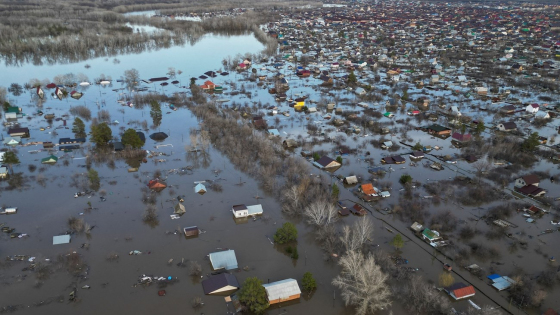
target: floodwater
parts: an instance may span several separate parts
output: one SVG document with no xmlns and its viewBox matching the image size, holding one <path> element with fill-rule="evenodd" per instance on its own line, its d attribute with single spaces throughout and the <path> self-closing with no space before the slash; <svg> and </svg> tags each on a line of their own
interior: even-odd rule
<svg viewBox="0 0 560 315">
<path fill-rule="evenodd" d="M 182 260 L 200 262 L 204 276 L 212 272 L 206 255 L 219 249 L 234 248 L 241 271 L 235 273 L 240 282 L 255 275 L 265 282 L 292 278 L 300 280 L 306 271 L 311 271 L 317 280 L 319 289 L 308 299 L 269 308 L 268 314 L 294 313 L 353 314 L 352 310 L 344 306 L 339 294 L 330 283 L 339 271 L 334 261 L 327 261 L 315 242 L 312 230 L 297 220 L 299 260 L 293 261 L 280 249 L 269 243 L 274 231 L 288 219 L 282 215 L 279 203 L 262 191 L 253 179 L 235 169 L 230 161 L 212 148 L 208 157 L 187 155 L 184 147 L 190 144 L 189 130 L 198 126 L 196 118 L 186 109 L 170 110 L 168 104 L 162 104 L 163 117 L 161 126 L 145 131 L 146 135 L 158 131 L 166 132 L 170 137 L 159 143 L 147 138 L 145 149 L 161 153 L 142 165 L 138 173 L 128 173 L 129 166 L 118 160 L 114 169 L 104 164 L 93 164 L 101 178 L 101 192 L 88 196 L 73 198 L 77 188 L 69 186 L 75 173 L 86 173 L 84 152 L 56 153 L 60 159 L 55 166 L 41 166 L 40 159 L 50 155 L 39 146 L 16 147 L 21 163 L 13 169 L 28 176 L 27 189 L 8 191 L 6 182 L 1 183 L 0 199 L 2 206 L 16 206 L 20 209 L 16 215 L 0 217 L 1 221 L 30 237 L 11 239 L 4 232 L 0 236 L 0 256 L 27 255 L 36 257 L 36 261 L 55 260 L 57 255 L 77 251 L 89 266 L 85 277 L 77 281 L 64 271 L 55 271 L 39 286 L 32 271 L 21 271 L 29 262 L 5 263 L 0 271 L 0 306 L 15 305 L 21 314 L 34 314 L 38 308 L 44 312 L 98 314 L 103 311 L 148 314 L 158 312 L 183 311 L 189 314 L 215 314 L 228 311 L 222 296 L 204 296 L 200 280 L 190 278 L 188 269 L 176 265 Z M 152 125 L 148 106 L 142 109 L 123 107 L 116 102 L 124 96 L 121 83 L 115 81 L 128 69 L 136 68 L 143 79 L 165 76 L 169 66 L 184 72 L 176 77 L 180 84 L 162 87 L 158 83 L 143 86 L 161 93 L 190 92 L 180 86 L 188 85 L 190 77 L 221 68 L 221 59 L 238 54 L 258 53 L 263 46 L 251 35 L 227 37 L 208 34 L 193 46 L 177 47 L 138 54 L 95 59 L 73 64 L 42 66 L 3 67 L 0 85 L 5 87 L 14 82 L 22 84 L 33 78 L 52 79 L 55 75 L 84 73 L 91 81 L 102 74 L 113 79 L 111 86 L 77 87 L 85 94 L 79 101 L 69 98 L 62 101 L 49 97 L 39 108 L 29 91 L 18 97 L 10 95 L 10 102 L 21 107 L 28 117 L 19 118 L 21 125 L 31 128 L 31 141 L 57 141 L 62 137 L 73 137 L 70 129 L 65 129 L 61 120 L 49 122 L 33 113 L 39 109 L 60 117 L 74 105 L 85 105 L 93 111 L 93 117 L 99 109 L 110 111 L 113 134 L 118 135 L 131 121 L 146 120 Z M 511 254 L 506 251 L 507 237 L 497 241 L 486 241 L 482 233 L 493 227 L 471 219 L 492 205 L 477 209 L 444 202 L 429 207 L 430 214 L 449 209 L 461 222 L 456 231 L 447 236 L 456 240 L 459 227 L 473 224 L 481 233 L 474 239 L 490 243 L 501 250 L 500 266 L 489 261 L 472 261 L 485 269 L 507 275 L 520 264 L 533 276 L 548 265 L 546 256 L 557 256 L 557 233 L 536 237 L 537 232 L 548 227 L 549 215 L 530 226 L 519 213 L 509 219 L 528 235 L 528 249 Z M 323 118 L 325 104 L 319 104 L 319 113 L 308 115 L 294 112 L 286 103 L 276 103 L 266 89 L 246 80 L 247 74 L 229 74 L 211 80 L 226 87 L 226 105 L 275 104 L 282 111 L 289 111 L 292 116 L 266 116 L 269 125 L 278 128 L 283 137 L 310 139 L 305 126 L 310 123 L 332 129 Z M 388 244 L 394 235 L 387 228 L 409 237 L 402 253 L 426 280 L 436 282 L 446 258 L 415 237 L 407 228 L 413 222 L 401 222 L 394 216 L 374 212 L 376 229 L 373 241 L 381 250 L 394 251 Z M 398 165 L 381 180 L 392 184 L 391 196 L 371 205 L 370 209 L 390 207 L 399 202 L 400 175 L 407 173 L 420 182 L 448 179 L 461 172 L 474 176 L 472 167 L 463 160 L 438 172 L 422 166 L 412 167 L 407 162 L 405 170 Z M 380 136 L 360 134 L 354 137 L 335 131 L 329 136 L 342 136 L 346 146 L 362 148 L 356 155 L 344 156 L 344 165 L 334 175 L 359 175 L 365 183 L 369 176 L 364 158 L 367 150 L 379 166 L 381 157 L 390 154 L 371 145 L 369 141 Z M 152 228 L 141 220 L 147 206 L 143 201 L 142 191 L 157 169 L 169 186 L 157 195 L 156 204 L 159 224 Z M 507 305 L 504 293 L 497 293 L 483 281 L 470 276 L 457 265 L 455 279 L 477 286 L 477 294 L 472 300 L 479 305 Z M 52 236 L 63 234 L 68 230 L 66 222 L 70 216 L 82 218 L 94 228 L 90 235 L 73 235 L 71 244 L 52 246 Z M 321 96 L 315 79 L 298 79 L 285 66 L 282 71 L 289 77 L 291 88 L 287 96 L 310 95 L 310 100 L 319 101 Z M 241 223 L 235 222 L 230 211 L 232 204 L 263 204 L 265 217 Z M 437 154 L 453 154 L 461 152 L 450 145 L 450 141 L 431 137 L 419 131 L 408 131 L 408 137 L 427 145 L 443 147 Z M 134 286 L 142 274 L 177 278 L 178 282 L 166 286 L 167 295 L 159 298 L 157 286 Z M 209 191 L 202 196 L 193 191 L 195 181 L 218 181 L 224 192 Z M 355 95 L 341 90 L 337 95 L 344 100 L 336 104 L 346 110 L 362 110 L 354 105 Z M 178 220 L 170 219 L 178 195 L 184 196 L 187 213 Z M 185 239 L 179 229 L 194 224 L 205 232 L 195 239 Z M 204 307 L 196 312 L 190 307 L 190 300 L 197 296 L 203 297 Z M 554 165 L 542 160 L 534 169 L 558 172 Z M 334 153 L 337 149 L 333 143 L 327 142 L 312 148 Z M 550 192 L 559 191 L 556 183 L 543 182 L 542 186 Z M 68 295 L 75 287 L 79 302 L 68 303 Z M 313 175 L 321 174 L 326 182 L 338 181 L 313 168 Z M 357 200 L 348 190 L 342 189 L 341 198 Z M 559 308 L 559 302 L 549 298 L 544 306 Z M 453 303 L 456 309 L 466 309 L 468 301 Z M 264 65 L 256 65 L 259 73 L 272 74 Z M 252 94 L 228 94 L 241 89 L 241 85 Z M 405 313 L 396 302 L 392 312 L 399 314 Z M 107 256 L 117 253 L 120 259 L 108 262 Z M 47 178 L 43 187 L 36 182 L 38 177 Z M 348 224 L 357 219 L 351 216 L 341 220 Z M 140 250 L 143 255 L 127 255 L 131 250 Z M 406 117 L 404 113 L 396 112 L 395 120 Z M 370 104 L 384 113 L 384 105 Z M 39 168 L 31 172 L 27 166 L 32 164 Z M 409 149 L 402 147 L 397 153 L 405 153 Z M 86 210 L 90 201 L 94 210 Z M 89 290 L 79 289 L 85 285 L 91 286 Z M 558 292 L 550 290 L 549 297 Z"/>
</svg>

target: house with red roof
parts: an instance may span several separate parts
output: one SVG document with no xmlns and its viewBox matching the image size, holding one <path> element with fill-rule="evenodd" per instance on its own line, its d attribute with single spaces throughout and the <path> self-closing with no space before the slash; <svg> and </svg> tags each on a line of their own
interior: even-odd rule
<svg viewBox="0 0 560 315">
<path fill-rule="evenodd" d="M 526 112 L 533 114 L 537 113 L 539 110 L 539 105 L 535 103 L 531 104 L 526 107 Z"/>
<path fill-rule="evenodd" d="M 447 292 L 453 299 L 458 300 L 470 297 L 475 295 L 475 290 L 473 286 L 471 285 L 467 285 L 463 283 L 459 282 L 452 285 L 443 289 Z"/>
<path fill-rule="evenodd" d="M 203 85 L 199 86 L 204 90 L 215 90 L 213 89 L 217 86 L 211 81 L 207 80 L 208 81 L 205 81 Z"/>
</svg>

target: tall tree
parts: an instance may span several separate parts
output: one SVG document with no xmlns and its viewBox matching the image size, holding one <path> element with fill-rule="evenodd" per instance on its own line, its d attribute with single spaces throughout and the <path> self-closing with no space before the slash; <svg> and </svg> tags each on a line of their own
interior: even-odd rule
<svg viewBox="0 0 560 315">
<path fill-rule="evenodd" d="M 124 133 L 121 139 L 122 144 L 126 146 L 130 146 L 133 148 L 141 148 L 144 144 L 139 136 L 134 129 L 130 128 L 129 127 Z"/>
<path fill-rule="evenodd" d="M 124 81 L 126 85 L 129 90 L 132 90 L 138 86 L 140 79 L 139 73 L 138 70 L 134 69 L 126 70 L 124 73 Z"/>
<path fill-rule="evenodd" d="M 162 118 L 162 114 L 161 107 L 160 103 L 154 100 L 150 102 L 151 111 L 150 109 L 150 116 L 152 117 L 153 123 L 153 124 L 156 128 L 160 126 Z"/>
<path fill-rule="evenodd" d="M 308 223 L 316 226 L 321 227 L 335 222 L 339 219 L 338 214 L 336 207 L 332 203 L 327 200 L 320 199 L 312 203 L 304 209 L 304 215 L 306 218 Z"/>
<path fill-rule="evenodd" d="M 88 170 L 88 177 L 90 184 L 90 188 L 95 191 L 99 190 L 100 186 L 100 179 L 97 171 L 92 168 Z"/>
<path fill-rule="evenodd" d="M 378 264 L 377 266 L 374 258 L 370 253 L 366 258 L 361 252 L 355 251 L 350 251 L 340 259 L 339 264 L 342 268 L 341 273 L 333 279 L 332 284 L 340 289 L 342 297 L 346 305 L 355 307 L 356 315 L 364 315 L 388 308 L 391 304 L 391 292 L 387 283 L 388 275 L 383 272 Z"/>
<path fill-rule="evenodd" d="M 74 121 L 72 131 L 74 134 L 76 138 L 85 138 L 86 136 L 85 127 L 85 123 L 78 117 L 76 117 Z"/>
<path fill-rule="evenodd" d="M 313 273 L 307 272 L 303 275 L 302 281 L 301 281 L 303 289 L 309 293 L 310 293 L 317 288 L 316 280 L 314 278 L 312 274 Z"/>
<path fill-rule="evenodd" d="M 522 144 L 523 149 L 530 151 L 534 151 L 539 144 L 540 144 L 538 132 L 533 132 Z"/>
<path fill-rule="evenodd" d="M 354 71 L 351 71 L 349 75 L 348 76 L 347 82 L 350 84 L 354 84 L 357 83 L 357 78 L 355 74 L 354 75 Z"/>
<path fill-rule="evenodd" d="M 244 304 L 253 312 L 257 314 L 262 314 L 269 306 L 267 299 L 266 291 L 261 282 L 257 277 L 250 277 L 245 280 L 241 289 L 238 294 L 240 302 Z"/>
<path fill-rule="evenodd" d="M 8 165 L 12 174 L 13 174 L 13 170 L 12 168 L 13 164 L 19 164 L 20 162 L 19 158 L 17 156 L 14 152 L 10 151 L 6 151 L 3 158 L 3 163 Z"/>
<path fill-rule="evenodd" d="M 282 244 L 290 242 L 295 241 L 297 240 L 298 232 L 294 224 L 293 224 L 289 222 L 285 222 L 282 227 L 277 229 L 276 233 L 274 235 L 274 241 L 279 244 Z"/>
<path fill-rule="evenodd" d="M 112 138 L 112 132 L 109 126 L 105 123 L 99 123 L 101 124 L 92 125 L 91 128 L 90 136 L 91 136 L 90 140 L 98 146 L 103 146 L 107 144 Z"/>
</svg>

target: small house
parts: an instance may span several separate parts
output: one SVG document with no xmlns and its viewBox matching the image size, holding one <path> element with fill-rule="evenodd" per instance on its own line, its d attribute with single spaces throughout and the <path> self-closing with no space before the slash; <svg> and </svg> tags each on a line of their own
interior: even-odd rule
<svg viewBox="0 0 560 315">
<path fill-rule="evenodd" d="M 395 156 L 383 157 L 381 161 L 384 163 L 389 164 L 403 164 L 407 161 L 404 158 L 398 155 Z"/>
<path fill-rule="evenodd" d="M 194 188 L 194 190 L 195 192 L 200 194 L 202 195 L 207 192 L 207 190 L 206 188 L 202 183 L 198 183 Z"/>
<path fill-rule="evenodd" d="M 232 207 L 232 211 L 234 215 L 235 218 L 244 218 L 248 216 L 248 211 L 247 207 L 243 204 L 239 204 L 241 205 L 235 205 Z"/>
<path fill-rule="evenodd" d="M 8 171 L 7 167 L 1 166 L 0 169 L 0 179 L 4 179 L 8 177 Z"/>
<path fill-rule="evenodd" d="M 216 252 L 209 254 L 209 258 L 213 269 L 216 270 L 223 269 L 230 270 L 234 269 L 238 269 L 238 265 L 234 250 L 228 250 L 224 251 Z"/>
<path fill-rule="evenodd" d="M 379 191 L 370 183 L 366 183 L 368 184 L 364 184 L 360 185 L 359 190 L 359 191 L 365 195 L 370 196 L 378 196 Z"/>
<path fill-rule="evenodd" d="M 62 100 L 62 99 L 64 95 L 63 90 L 58 87 L 56 87 L 54 95 L 60 100 Z"/>
<path fill-rule="evenodd" d="M 517 127 L 515 123 L 513 122 L 504 122 L 497 125 L 498 130 L 503 131 L 513 131 L 517 129 Z"/>
<path fill-rule="evenodd" d="M 418 233 L 422 231 L 423 229 L 423 225 L 417 222 L 414 222 L 410 227 L 414 232 L 418 232 Z"/>
<path fill-rule="evenodd" d="M 365 95 L 366 93 L 365 89 L 364 89 L 360 87 L 358 87 L 357 89 L 356 87 L 355 94 L 360 95 Z"/>
<path fill-rule="evenodd" d="M 39 85 L 36 89 L 36 93 L 40 99 L 44 99 L 44 92 L 43 90 Z"/>
<path fill-rule="evenodd" d="M 381 146 L 382 149 L 388 149 L 392 147 L 393 145 L 392 141 L 386 141 L 382 143 Z"/>
<path fill-rule="evenodd" d="M 239 289 L 240 287 L 239 283 L 235 275 L 227 273 L 222 273 L 220 274 L 211 276 L 211 277 L 203 281 L 202 282 L 203 289 L 205 294 L 207 295 L 220 293 L 227 292 Z"/>
<path fill-rule="evenodd" d="M 451 115 L 457 116 L 461 116 L 461 112 L 459 110 L 457 106 L 451 106 L 451 108 L 449 110 Z"/>
<path fill-rule="evenodd" d="M 321 169 L 325 169 L 338 167 L 342 164 L 334 160 L 327 156 L 323 156 L 318 160 L 313 163 L 313 164 Z"/>
<path fill-rule="evenodd" d="M 206 90 L 214 90 L 216 86 L 212 81 L 207 80 L 207 81 L 204 82 L 204 84 L 200 86 L 201 89 Z"/>
<path fill-rule="evenodd" d="M 444 288 L 445 292 L 447 292 L 453 299 L 458 300 L 470 297 L 475 295 L 475 291 L 473 286 L 471 285 L 466 285 L 463 283 L 458 282 L 448 287 Z"/>
<path fill-rule="evenodd" d="M 461 144 L 471 141 L 472 137 L 470 134 L 463 134 L 456 132 L 452 134 L 452 140 Z"/>
<path fill-rule="evenodd" d="M 58 157 L 51 155 L 51 156 L 41 159 L 41 163 L 44 164 L 54 164 L 58 161 Z"/>
<path fill-rule="evenodd" d="M 539 176 L 532 174 L 531 175 L 527 175 L 516 179 L 514 184 L 516 188 L 520 188 L 529 185 L 533 185 L 538 187 L 540 182 Z"/>
<path fill-rule="evenodd" d="M 14 146 L 20 144 L 21 142 L 21 137 L 6 137 L 3 142 L 4 145 Z"/>
<path fill-rule="evenodd" d="M 358 183 L 358 180 L 356 176 L 354 174 L 353 176 L 349 176 L 344 178 L 343 183 L 349 185 L 353 185 Z"/>
<path fill-rule="evenodd" d="M 8 134 L 13 137 L 28 137 L 30 136 L 30 132 L 28 128 L 26 127 L 22 127 L 24 128 L 12 128 L 8 129 Z"/>
<path fill-rule="evenodd" d="M 439 232 L 431 230 L 427 228 L 425 228 L 422 232 L 422 236 L 424 240 L 426 240 L 430 242 L 437 241 L 441 239 Z"/>
<path fill-rule="evenodd" d="M 549 113 L 545 111 L 539 111 L 535 114 L 535 118 L 542 119 L 550 119 L 551 117 Z"/>
<path fill-rule="evenodd" d="M 437 124 L 433 124 L 425 128 L 428 133 L 433 135 L 446 136 L 451 135 L 451 129 Z"/>
<path fill-rule="evenodd" d="M 292 300 L 300 299 L 301 291 L 297 282 L 295 279 L 286 279 L 284 280 L 278 281 L 266 284 L 263 284 L 267 294 L 267 298 L 270 305 L 275 304 Z"/>
<path fill-rule="evenodd" d="M 539 105 L 535 103 L 528 105 L 525 109 L 527 113 L 534 114 L 538 112 L 539 110 Z"/>
<path fill-rule="evenodd" d="M 283 141 L 283 146 L 286 148 L 296 148 L 298 145 L 297 141 L 294 139 L 287 139 Z"/>
<path fill-rule="evenodd" d="M 186 237 L 190 237 L 199 235 L 199 230 L 197 226 L 190 226 L 192 227 L 187 227 L 183 228 L 183 229 L 185 236 Z"/>
<path fill-rule="evenodd" d="M 424 152 L 420 151 L 414 151 L 409 155 L 411 159 L 420 159 L 424 158 Z"/>
</svg>

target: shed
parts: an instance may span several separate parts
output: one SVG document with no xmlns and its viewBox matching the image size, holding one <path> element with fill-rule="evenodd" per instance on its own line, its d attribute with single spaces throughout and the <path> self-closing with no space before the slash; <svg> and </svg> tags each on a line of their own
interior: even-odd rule
<svg viewBox="0 0 560 315">
<path fill-rule="evenodd" d="M 190 226 L 192 227 L 187 227 L 183 228 L 184 233 L 186 237 L 195 236 L 197 236 L 199 234 L 199 230 L 197 226 Z"/>
<path fill-rule="evenodd" d="M 221 274 L 212 276 L 206 280 L 202 281 L 203 290 L 206 295 L 221 293 L 239 289 L 240 287 L 239 283 L 235 275 L 230 274 L 226 273 Z"/>
<path fill-rule="evenodd" d="M 234 250 L 227 250 L 225 251 L 215 252 L 209 254 L 209 258 L 211 263 L 214 270 L 224 269 L 228 270 L 237 269 L 238 265 Z"/>
<path fill-rule="evenodd" d="M 424 226 L 417 222 L 414 222 L 410 227 L 413 231 L 418 232 L 422 231 L 423 227 Z"/>
<path fill-rule="evenodd" d="M 338 162 L 327 156 L 323 156 L 318 160 L 314 162 L 314 165 L 322 169 L 323 168 L 332 168 L 337 167 L 342 165 Z"/>
<path fill-rule="evenodd" d="M 295 279 L 287 279 L 283 280 L 265 284 L 263 284 L 267 294 L 267 298 L 270 305 L 301 298 L 300 297 L 301 291 L 297 282 Z"/>
</svg>

